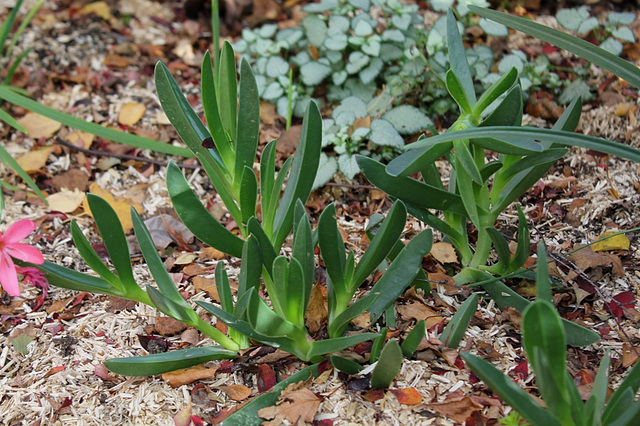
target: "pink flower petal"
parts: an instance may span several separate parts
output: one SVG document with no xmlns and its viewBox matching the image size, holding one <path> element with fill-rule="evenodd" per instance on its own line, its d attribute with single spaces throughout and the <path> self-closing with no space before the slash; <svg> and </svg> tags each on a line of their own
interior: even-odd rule
<svg viewBox="0 0 640 426">
<path fill-rule="evenodd" d="M 11 258 L 3 253 L 0 253 L 0 284 L 9 295 L 14 296 L 19 296 L 20 294 L 16 271 L 15 266 Z"/>
<path fill-rule="evenodd" d="M 33 221 L 26 219 L 22 219 L 12 224 L 7 230 L 4 234 L 1 239 L 5 244 L 9 244 L 16 243 L 24 239 L 30 235 L 35 229 L 36 225 Z"/>
<path fill-rule="evenodd" d="M 21 243 L 13 243 L 4 247 L 4 251 L 13 257 L 23 261 L 32 263 L 36 264 L 40 264 L 44 263 L 44 259 L 42 253 L 36 248 L 27 244 Z"/>
</svg>

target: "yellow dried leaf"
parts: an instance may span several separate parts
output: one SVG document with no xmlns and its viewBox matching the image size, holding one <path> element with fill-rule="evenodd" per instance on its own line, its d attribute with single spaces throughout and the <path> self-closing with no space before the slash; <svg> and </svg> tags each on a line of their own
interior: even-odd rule
<svg viewBox="0 0 640 426">
<path fill-rule="evenodd" d="M 30 112 L 17 121 L 19 122 L 25 129 L 28 136 L 35 139 L 42 137 L 49 138 L 59 130 L 61 126 L 61 123 L 36 113 Z"/>
<path fill-rule="evenodd" d="M 130 208 L 133 206 L 137 211 L 142 212 L 142 205 L 131 200 L 125 197 L 115 197 L 108 191 L 101 188 L 95 181 L 90 187 L 90 192 L 99 196 L 106 200 L 115 211 L 122 225 L 125 232 L 126 233 L 130 232 L 133 227 Z M 85 197 L 83 204 L 84 210 L 92 216 L 92 214 L 87 201 Z"/>
<path fill-rule="evenodd" d="M 145 106 L 136 102 L 128 102 L 123 105 L 121 109 L 119 114 L 118 121 L 120 124 L 130 126 L 135 124 L 141 119 L 144 114 L 146 109 Z"/>
<path fill-rule="evenodd" d="M 187 265 L 192 263 L 197 257 L 197 255 L 192 253 L 186 253 L 188 254 L 183 254 L 178 257 L 175 262 L 176 265 Z"/>
<path fill-rule="evenodd" d="M 94 13 L 99 17 L 105 20 L 109 20 L 111 18 L 111 14 L 110 9 L 108 5 L 105 1 L 97 1 L 99 2 L 90 3 L 81 8 L 79 11 L 80 14 L 87 14 Z"/>
<path fill-rule="evenodd" d="M 433 245 L 430 253 L 438 262 L 443 263 L 457 263 L 458 261 L 457 255 L 454 248 L 450 243 L 443 242 L 433 243 Z"/>
<path fill-rule="evenodd" d="M 74 131 L 76 132 L 69 133 L 66 138 L 69 142 L 76 146 L 83 147 L 81 148 L 89 149 L 93 142 L 95 136 L 89 133 L 81 131 Z"/>
<path fill-rule="evenodd" d="M 59 192 L 48 196 L 47 199 L 50 211 L 59 211 L 65 213 L 70 213 L 76 210 L 82 203 L 86 194 L 78 189 L 71 191 L 63 187 Z"/>
<path fill-rule="evenodd" d="M 629 250 L 630 246 L 630 241 L 628 237 L 623 234 L 619 234 L 603 240 L 595 242 L 591 247 L 593 251 L 598 252 L 602 251 L 623 250 Z M 607 231 L 598 236 L 597 241 L 608 236 L 613 235 L 617 233 L 617 231 Z"/>
<path fill-rule="evenodd" d="M 38 171 L 45 166 L 49 156 L 53 151 L 56 148 L 52 146 L 46 146 L 30 152 L 20 157 L 16 160 L 23 169 L 28 172 Z"/>
</svg>

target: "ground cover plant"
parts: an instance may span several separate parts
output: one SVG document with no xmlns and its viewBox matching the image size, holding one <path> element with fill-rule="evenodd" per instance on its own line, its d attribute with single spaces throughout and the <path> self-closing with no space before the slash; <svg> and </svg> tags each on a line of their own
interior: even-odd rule
<svg viewBox="0 0 640 426">
<path fill-rule="evenodd" d="M 120 218 L 108 200 L 91 194 L 87 198 L 102 241 L 87 238 L 92 232 L 76 223 L 70 225 L 72 237 L 88 266 L 100 276 L 87 275 L 48 261 L 41 267 L 52 284 L 91 293 L 116 295 L 154 307 L 160 312 L 191 326 L 221 346 L 198 346 L 158 354 L 107 360 L 105 364 L 113 372 L 127 375 L 152 375 L 192 367 L 212 360 L 235 359 L 236 367 L 253 363 L 245 357 L 276 346 L 305 362 L 324 362 L 301 369 L 224 421 L 225 424 L 261 424 L 261 418 L 276 418 L 263 407 L 286 410 L 287 402 L 301 397 L 289 385 L 314 376 L 326 378 L 330 363 L 354 387 L 364 380 L 367 401 L 393 394 L 399 401 L 415 401 L 415 388 L 392 389 L 404 358 L 419 357 L 426 345 L 444 356 L 462 345 L 472 347 L 464 335 L 478 307 L 487 303 L 467 291 L 468 297 L 444 327 L 441 320 L 427 324 L 435 314 L 406 323 L 406 308 L 443 295 L 435 290 L 441 283 L 422 269 L 424 256 L 433 247 L 431 230 L 406 231 L 408 212 L 449 237 L 461 259 L 459 274 L 454 277 L 459 283 L 481 285 L 499 305 L 525 311 L 525 320 L 542 312 L 558 337 L 565 332 L 568 343 L 578 347 L 595 341 L 599 335 L 568 320 L 559 320 L 555 308 L 542 300 L 550 300 L 550 290 L 538 285 L 539 299 L 532 304 L 499 281 L 504 276 L 530 277 L 528 224 L 523 211 L 518 211 L 518 249 L 510 256 L 506 238 L 492 227 L 502 210 L 545 174 L 553 161 L 568 151 L 562 146 L 570 143 L 636 160 L 637 152 L 623 145 L 572 133 L 580 113 L 580 100 L 573 100 L 554 130 L 519 129 L 523 92 L 517 81 L 517 70 L 509 68 L 477 101 L 453 14 L 447 17 L 451 70 L 446 73 L 447 87 L 462 112 L 449 131 L 419 141 L 415 148 L 386 166 L 361 156 L 358 160 L 369 177 L 382 182 L 379 187 L 404 193 L 400 200 L 387 204 L 385 215 L 373 217 L 367 230 L 368 246 L 366 250 L 345 242 L 338 213 L 346 214 L 340 204 L 323 203 L 321 215 L 311 216 L 304 206 L 315 182 L 315 171 L 321 164 L 321 118 L 315 103 L 308 104 L 296 152 L 286 160 L 278 156 L 277 142 L 260 143 L 257 83 L 247 62 L 240 62 L 238 85 L 236 64 L 229 44 L 224 44 L 218 65 L 206 53 L 201 70 L 202 110 L 192 107 L 167 67 L 159 64 L 154 73 L 159 99 L 174 127 L 203 167 L 222 203 L 225 203 L 227 218 L 215 214 L 202 204 L 193 176 L 185 175 L 175 163 L 168 164 L 165 182 L 176 214 L 206 244 L 222 253 L 215 266 L 216 301 L 198 299 L 195 304 L 169 271 L 172 256 L 165 251 L 160 255 L 149 229 L 136 210 L 128 208 L 138 247 L 156 285 L 141 286 L 139 265 L 132 267 L 131 251 Z M 548 398 L 544 356 L 565 354 L 565 338 L 537 350 L 529 350 L 540 342 L 524 337 L 524 348 L 532 361 L 542 396 Z M 431 157 L 445 155 L 455 171 L 439 190 L 406 186 L 408 176 L 420 172 L 429 185 L 439 189 Z M 309 311 L 317 291 L 326 291 L 326 323 L 311 332 Z M 587 407 L 594 408 L 594 419 L 602 403 L 603 375 L 596 376 L 598 390 Z M 506 401 L 535 423 L 525 407 L 528 396 Z M 485 364 L 479 374 L 489 384 L 502 379 Z M 443 208 L 430 204 L 436 195 L 453 205 Z M 25 350 L 28 336 L 16 336 L 11 342 Z M 175 417 L 191 418 L 191 405 Z M 435 208 L 446 212 L 441 220 L 428 210 Z M 206 312 L 219 318 L 214 327 L 204 314 Z M 459 369 L 463 364 L 456 356 L 449 361 Z M 556 414 L 567 417 L 561 402 Z M 109 381 L 106 370 L 95 374 Z M 525 331 L 528 337 L 531 321 L 525 321 Z M 362 316 L 374 323 L 362 326 Z M 548 281 L 537 268 L 540 282 Z M 473 358 L 464 356 L 473 369 Z M 542 250 L 537 263 L 544 264 Z"/>
</svg>

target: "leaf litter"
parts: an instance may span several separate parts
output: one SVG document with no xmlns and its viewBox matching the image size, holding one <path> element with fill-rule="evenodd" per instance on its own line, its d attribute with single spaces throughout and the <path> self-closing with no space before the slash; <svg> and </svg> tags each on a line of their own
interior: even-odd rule
<svg viewBox="0 0 640 426">
<path fill-rule="evenodd" d="M 31 311 L 27 302 L 36 297 L 36 289 L 26 288 L 24 300 L 3 306 L 0 360 L 0 417 L 9 422 L 60 421 L 66 424 L 163 424 L 197 422 L 198 417 L 213 422 L 235 409 L 237 403 L 224 389 L 269 389 L 277 374 L 292 374 L 297 366 L 284 358 L 273 366 L 262 364 L 256 369 L 230 362 L 207 365 L 177 376 L 183 380 L 200 380 L 197 385 L 176 383 L 177 389 L 161 378 L 127 378 L 107 374 L 100 365 L 109 358 L 146 354 L 137 337 L 149 326 L 162 335 L 157 311 L 139 303 L 113 314 L 109 299 L 99 296 L 78 299 L 76 293 L 53 287 L 47 311 Z M 44 11 L 38 26 L 24 34 L 47 45 L 36 47 L 35 52 L 52 51 L 64 56 L 60 63 L 48 62 L 43 55 L 27 64 L 48 69 L 62 85 L 54 92 L 49 81 L 34 92 L 44 103 L 80 115 L 90 116 L 102 124 L 117 126 L 119 114 L 128 103 L 144 106 L 143 115 L 129 125 L 133 131 L 150 130 L 169 143 L 176 135 L 165 123 L 148 79 L 137 69 L 127 69 L 141 59 L 150 67 L 154 62 L 139 52 L 166 55 L 182 36 L 173 34 L 162 22 L 173 22 L 176 33 L 185 30 L 168 4 L 141 0 L 127 0 L 115 6 L 96 6 L 101 18 L 84 15 L 76 37 L 68 27 L 56 31 L 46 20 L 66 20 L 65 12 Z M 415 360 L 406 360 L 391 389 L 371 403 L 365 397 L 368 391 L 349 390 L 336 370 L 327 371 L 323 379 L 308 384 L 303 393 L 283 394 L 273 410 L 277 419 L 285 403 L 305 406 L 316 421 L 325 424 L 450 424 L 468 419 L 498 419 L 505 409 L 460 363 L 458 352 L 440 347 L 437 323 L 428 331 Z M 556 252 L 564 252 L 595 240 L 605 231 L 638 227 L 639 166 L 575 149 L 542 181 L 550 188 L 538 198 L 530 197 L 523 207 L 533 222 L 532 241 L 541 239 Z M 582 350 L 599 357 L 606 348 L 612 349 L 625 369 L 638 359 L 636 348 L 629 343 L 640 337 L 633 314 L 640 278 L 636 265 L 640 255 L 634 237 L 626 254 L 624 246 L 602 251 L 582 249 L 573 261 L 607 298 L 589 297 L 581 303 L 564 300 L 559 304 L 589 326 L 598 327 L 607 339 Z M 171 210 L 162 176 L 164 170 L 144 176 L 138 164 L 109 166 L 103 171 L 95 171 L 96 158 L 66 150 L 49 154 L 33 167 L 35 172 L 55 177 L 80 165 L 92 170 L 91 180 L 115 198 L 122 197 L 130 204 L 126 191 L 143 182 L 146 186 L 139 211 L 148 217 Z M 461 349 L 489 355 L 502 371 L 521 369 L 523 356 L 514 316 L 499 312 L 491 302 L 483 302 L 463 341 Z M 43 236 L 37 243 L 52 260 L 69 267 L 83 267 L 70 241 L 66 217 L 49 215 L 45 207 L 17 197 L 5 210 L 5 220 L 24 216 L 39 221 Z M 617 106 L 593 107 L 583 115 L 582 132 L 640 145 L 634 129 L 639 115 L 637 109 Z M 436 282 L 434 294 L 407 302 L 445 323 L 465 298 L 447 283 L 447 260 L 437 258 L 428 277 Z M 362 239 L 362 224 L 374 207 L 388 204 L 384 197 L 358 199 L 358 194 L 333 188 L 328 191 L 343 202 L 340 225 L 344 239 L 356 248 Z M 130 28 L 134 49 L 108 52 L 114 41 L 92 39 L 115 22 L 112 18 L 117 6 L 119 13 L 134 13 Z M 9 343 L 13 322 L 27 325 L 36 342 L 28 345 L 29 353 L 22 355 Z M 15 157 L 41 150 L 41 142 L 16 134 L 6 147 Z M 191 280 L 181 284 L 193 300 L 209 300 L 213 294 Z M 215 200 L 206 181 L 199 173 L 187 176 L 206 202 Z M 100 241 L 82 209 L 68 212 L 93 241 Z M 312 317 L 319 331 L 322 327 L 324 300 L 319 293 Z M 197 93 L 197 87 L 187 81 L 196 74 L 192 68 L 181 67 L 188 97 Z M 172 346 L 193 345 L 193 337 L 186 339 L 178 332 L 163 338 Z M 203 249 L 200 260 L 205 268 L 212 268 L 221 254 Z M 499 219 L 498 229 L 514 228 L 518 218 L 512 210 Z M 140 284 L 152 282 L 147 269 L 136 263 L 133 270 Z M 189 391 L 204 383 L 208 396 L 200 405 Z M 81 137 L 85 148 L 104 148 L 110 145 Z M 417 315 L 400 316 L 398 326 L 410 328 Z M 417 392 L 423 403 L 402 404 L 397 395 L 418 400 L 411 388 Z M 593 372 L 595 364 L 582 362 L 574 355 L 584 372 Z M 82 49 L 95 55 L 98 65 L 82 57 Z M 554 211 L 566 211 L 576 218 L 572 223 Z M 67 59 L 76 55 L 78 66 L 69 70 Z M 624 371 L 617 366 L 613 372 L 614 385 Z M 570 269 L 564 272 L 580 279 L 581 273 Z M 20 184 L 14 176 L 3 173 L 13 184 Z M 68 131 L 55 129 L 43 138 Z M 509 42 L 523 44 L 516 34 Z M 77 48 L 64 42 L 76 38 Z M 65 135 L 69 141 L 78 141 L 78 136 Z M 529 376 L 521 382 L 532 386 Z M 147 152 L 137 152 L 144 157 L 154 156 Z M 344 221 L 346 214 L 357 221 Z M 153 45 L 163 39 L 166 45 Z M 569 275 L 560 277 L 566 284 Z M 196 345 L 212 344 L 205 340 Z"/>
</svg>

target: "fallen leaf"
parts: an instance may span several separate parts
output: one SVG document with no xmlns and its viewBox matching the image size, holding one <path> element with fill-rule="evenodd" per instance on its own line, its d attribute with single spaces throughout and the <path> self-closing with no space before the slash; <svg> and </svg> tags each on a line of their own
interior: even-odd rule
<svg viewBox="0 0 640 426">
<path fill-rule="evenodd" d="M 281 393 L 277 405 L 260 409 L 258 412 L 258 416 L 272 421 L 262 423 L 264 426 L 271 425 L 269 426 L 281 425 L 286 420 L 293 424 L 299 424 L 299 422 L 304 422 L 311 423 L 318 409 L 322 400 L 314 393 L 307 388 L 298 389 L 293 391 L 286 390 L 297 384 L 291 384 Z"/>
<path fill-rule="evenodd" d="M 204 261 L 209 260 L 219 260 L 224 259 L 225 255 L 224 253 L 219 250 L 212 247 L 204 247 L 200 252 L 200 260 Z"/>
<path fill-rule="evenodd" d="M 443 242 L 433 243 L 430 253 L 438 262 L 443 263 L 457 263 L 458 261 L 457 255 L 455 250 L 453 246 L 449 243 Z"/>
<path fill-rule="evenodd" d="M 33 341 L 36 337 L 36 330 L 32 326 L 28 325 L 24 327 L 14 328 L 9 336 L 9 340 L 17 351 L 26 356 L 29 352 L 28 348 L 28 344 Z"/>
<path fill-rule="evenodd" d="M 396 397 L 401 404 L 410 405 L 414 405 L 418 404 L 422 402 L 422 397 L 418 391 L 414 388 L 406 388 L 402 389 L 389 389 Z"/>
<path fill-rule="evenodd" d="M 191 383 L 197 380 L 206 379 L 211 379 L 215 377 L 218 367 L 205 367 L 201 365 L 193 367 L 165 373 L 162 374 L 162 379 L 168 382 L 169 385 L 174 388 Z"/>
<path fill-rule="evenodd" d="M 284 159 L 290 157 L 294 152 L 297 146 L 298 141 L 302 127 L 301 125 L 292 125 L 288 131 L 283 132 L 283 133 L 278 140 L 276 147 L 277 152 L 281 153 Z"/>
<path fill-rule="evenodd" d="M 635 364 L 638 360 L 640 358 L 638 354 L 638 350 L 628 343 L 624 343 L 622 349 L 622 367 L 627 368 Z"/>
<path fill-rule="evenodd" d="M 259 393 L 262 393 L 272 388 L 276 383 L 276 375 L 272 367 L 266 364 L 260 364 L 259 366 L 257 384 Z"/>
<path fill-rule="evenodd" d="M 175 265 L 187 265 L 192 263 L 197 257 L 198 256 L 192 253 L 187 253 L 179 256 L 178 257 L 175 262 Z"/>
<path fill-rule="evenodd" d="M 434 283 L 439 287 L 445 289 L 445 294 L 450 296 L 452 295 L 467 294 L 471 291 L 467 287 L 461 286 L 457 286 L 453 278 L 446 274 L 442 273 L 428 273 L 428 278 L 432 283 L 432 287 Z"/>
<path fill-rule="evenodd" d="M 415 321 L 425 320 L 427 329 L 428 329 L 444 320 L 436 311 L 421 303 L 408 303 L 403 305 L 397 305 L 396 310 L 403 320 L 409 321 L 410 320 L 417 320 Z"/>
<path fill-rule="evenodd" d="M 619 293 L 614 296 L 612 301 L 606 304 L 611 313 L 620 319 L 625 315 L 625 309 L 630 309 L 635 307 L 636 301 L 636 293 L 629 291 Z"/>
<path fill-rule="evenodd" d="M 105 20 L 109 20 L 111 18 L 111 14 L 110 9 L 108 5 L 105 1 L 99 1 L 97 2 L 89 3 L 80 9 L 77 13 L 84 14 L 89 14 L 93 13 L 97 16 Z"/>
<path fill-rule="evenodd" d="M 350 323 L 351 324 L 358 328 L 364 329 L 368 328 L 371 324 L 371 315 L 370 313 L 365 311 L 353 318 Z"/>
<path fill-rule="evenodd" d="M 183 342 L 185 342 L 195 346 L 199 341 L 199 333 L 196 329 L 192 328 L 190 328 L 181 333 L 180 340 Z"/>
<path fill-rule="evenodd" d="M 69 298 L 55 301 L 50 305 L 45 308 L 45 309 L 49 314 L 58 312 L 62 312 L 68 304 L 74 300 L 74 296 Z"/>
<path fill-rule="evenodd" d="M 156 317 L 154 327 L 157 333 L 163 336 L 171 336 L 179 334 L 187 328 L 187 325 L 182 322 L 169 317 L 161 316 L 163 317 Z"/>
<path fill-rule="evenodd" d="M 45 166 L 50 155 L 54 151 L 55 147 L 53 146 L 46 146 L 34 150 L 16 159 L 18 163 L 25 171 L 30 172 L 34 172 L 39 170 Z"/>
<path fill-rule="evenodd" d="M 57 373 L 65 370 L 65 366 L 56 366 L 51 368 L 43 375 L 42 379 L 43 378 L 46 378 L 51 376 Z"/>
<path fill-rule="evenodd" d="M 146 110 L 145 106 L 139 103 L 135 102 L 126 102 L 122 107 L 119 114 L 118 119 L 119 123 L 126 126 L 130 126 L 136 124 L 143 116 Z"/>
<path fill-rule="evenodd" d="M 129 66 L 131 63 L 130 59 L 116 54 L 107 54 L 103 61 L 103 65 L 110 67 L 114 67 L 123 68 Z"/>
<path fill-rule="evenodd" d="M 247 398 L 251 395 L 251 389 L 245 386 L 241 385 L 234 384 L 227 386 L 220 386 L 220 388 L 227 396 L 233 400 L 237 401 L 241 401 Z"/>
<path fill-rule="evenodd" d="M 134 207 L 137 211 L 142 212 L 143 208 L 141 204 L 133 202 L 125 197 L 121 197 L 113 196 L 110 191 L 102 189 L 95 181 L 90 187 L 90 192 L 101 197 L 110 204 L 115 211 L 122 225 L 126 234 L 131 231 L 133 227 L 131 216 L 131 207 Z M 83 203 L 84 210 L 92 216 L 86 197 Z"/>
<path fill-rule="evenodd" d="M 365 392 L 362 396 L 366 401 L 370 402 L 374 402 L 379 400 L 383 398 L 386 392 L 382 389 L 369 389 L 369 390 Z"/>
<path fill-rule="evenodd" d="M 48 138 L 52 136 L 61 128 L 61 123 L 49 118 L 33 112 L 29 112 L 17 121 L 24 127 L 28 136 L 34 139 L 38 139 L 42 137 Z"/>
<path fill-rule="evenodd" d="M 110 373 L 108 369 L 101 363 L 99 363 L 95 365 L 94 370 L 94 374 L 102 379 L 106 381 L 114 382 L 118 381 L 118 379 L 112 375 Z"/>
<path fill-rule="evenodd" d="M 89 149 L 92 144 L 95 137 L 94 135 L 86 132 L 80 131 L 74 131 L 76 132 L 69 133 L 66 137 L 67 141 L 74 145 L 85 149 Z"/>
<path fill-rule="evenodd" d="M 179 220 L 168 214 L 160 214 L 144 221 L 146 227 L 147 227 L 157 249 L 162 250 L 173 243 L 184 244 L 188 243 L 193 240 L 194 234 Z M 196 255 L 188 255 L 194 257 L 191 259 L 195 259 Z"/>
<path fill-rule="evenodd" d="M 473 413 L 482 409 L 484 406 L 476 402 L 468 396 L 461 396 L 456 392 L 454 392 L 441 403 L 424 404 L 426 408 L 433 410 L 457 422 L 462 423 Z"/>
<path fill-rule="evenodd" d="M 49 195 L 47 199 L 50 211 L 59 211 L 65 213 L 70 213 L 76 210 L 82 203 L 85 197 L 85 193 L 77 189 L 73 191 L 63 188 L 62 190 L 54 194 Z"/>
<path fill-rule="evenodd" d="M 594 268 L 602 266 L 612 266 L 612 273 L 618 277 L 624 276 L 624 269 L 621 261 L 619 257 L 615 255 L 606 253 L 597 253 L 592 250 L 591 247 L 582 247 L 567 257 L 581 270 L 585 271 L 590 268 Z M 567 280 L 571 280 L 577 277 L 580 274 L 576 271 L 570 270 L 566 277 Z"/>
<path fill-rule="evenodd" d="M 276 110 L 276 105 L 262 100 L 260 102 L 260 119 L 265 125 L 270 126 L 274 125 L 279 116 Z"/>
<path fill-rule="evenodd" d="M 200 276 L 194 276 L 192 279 L 192 283 L 196 292 L 204 291 L 212 300 L 216 302 L 220 302 L 220 300 L 214 278 L 208 278 Z"/>
<path fill-rule="evenodd" d="M 188 426 L 191 424 L 192 408 L 192 404 L 190 400 L 187 406 L 177 412 L 173 419 L 176 426 Z"/>
<path fill-rule="evenodd" d="M 167 351 L 169 344 L 167 340 L 163 338 L 158 336 L 148 335 L 144 335 L 138 334 L 137 336 L 140 343 L 143 348 L 144 349 L 151 354 L 162 353 Z"/>
<path fill-rule="evenodd" d="M 328 319 L 328 310 L 327 303 L 326 288 L 317 283 L 312 289 L 307 308 L 306 316 L 307 326 L 310 333 L 313 334 L 317 333 L 326 323 Z"/>
<path fill-rule="evenodd" d="M 605 251 L 620 250 L 629 250 L 630 246 L 630 241 L 628 237 L 624 234 L 620 234 L 616 235 L 619 232 L 615 231 L 608 231 L 601 234 L 597 237 L 597 240 L 607 237 L 606 239 L 596 242 L 591 245 L 591 249 L 595 252 Z M 610 235 L 615 235 L 610 237 Z"/>
<path fill-rule="evenodd" d="M 65 172 L 57 175 L 52 178 L 51 183 L 55 190 L 59 191 L 64 188 L 71 191 L 77 189 L 85 193 L 89 186 L 89 176 L 83 171 L 77 168 L 73 168 Z"/>
</svg>

